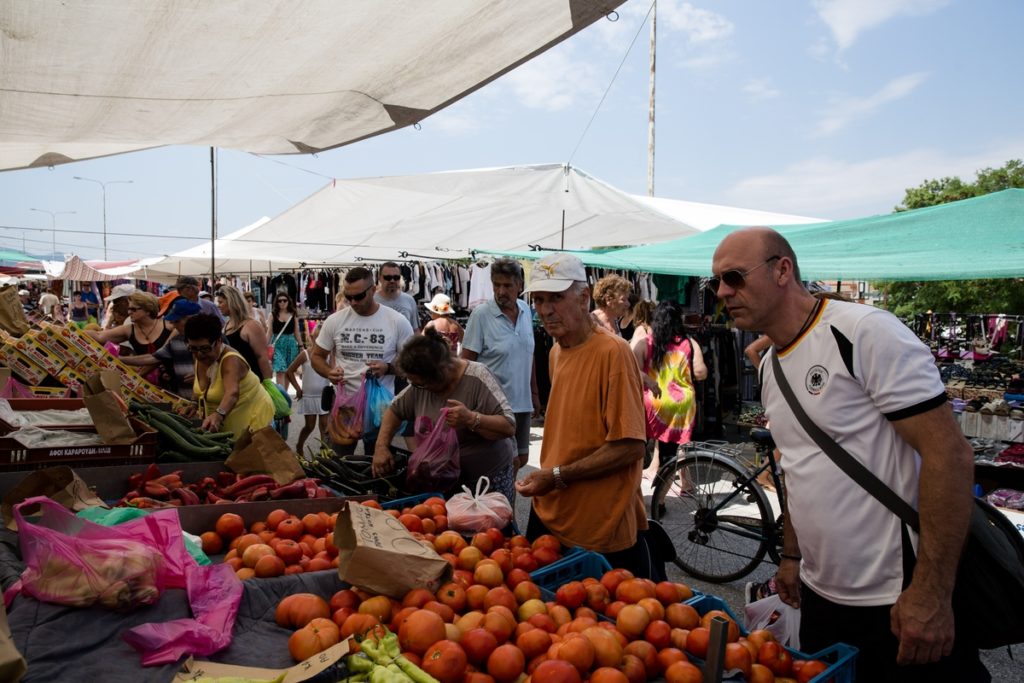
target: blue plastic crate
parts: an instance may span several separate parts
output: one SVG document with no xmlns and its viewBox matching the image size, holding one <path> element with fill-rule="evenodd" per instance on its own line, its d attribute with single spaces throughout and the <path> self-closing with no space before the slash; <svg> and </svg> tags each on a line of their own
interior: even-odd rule
<svg viewBox="0 0 1024 683">
<path fill-rule="evenodd" d="M 835 683 L 853 683 L 855 679 L 855 662 L 858 652 L 858 648 L 842 643 L 838 643 L 818 652 L 810 654 L 787 648 L 794 658 L 809 660 L 816 659 L 829 663 L 829 668 L 810 681 L 810 683 L 820 683 L 827 680 L 831 680 Z M 737 618 L 726 602 L 717 596 L 709 595 L 699 595 L 685 602 L 694 607 L 701 616 L 712 610 L 720 610 L 726 612 L 739 626 L 741 634 L 746 635 L 746 631 L 741 620 Z"/>
<path fill-rule="evenodd" d="M 583 551 L 572 553 L 553 563 L 534 571 L 530 575 L 533 582 L 543 589 L 554 591 L 563 584 L 576 580 L 581 580 L 588 577 L 600 578 L 603 574 L 612 568 L 603 555 L 593 552 Z"/>
<path fill-rule="evenodd" d="M 444 495 L 440 493 L 428 492 L 407 497 L 395 499 L 390 501 L 382 502 L 381 505 L 383 509 L 396 509 L 400 510 L 406 507 L 410 507 L 423 502 L 429 498 L 434 497 L 439 497 L 443 499 Z"/>
</svg>

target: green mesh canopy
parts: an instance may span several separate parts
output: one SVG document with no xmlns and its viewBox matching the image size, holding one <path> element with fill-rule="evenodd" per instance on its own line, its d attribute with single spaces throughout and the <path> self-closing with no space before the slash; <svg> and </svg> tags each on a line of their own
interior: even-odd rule
<svg viewBox="0 0 1024 683">
<path fill-rule="evenodd" d="M 801 225 L 772 226 L 789 240 L 798 258 L 802 277 L 809 280 L 954 280 L 1024 277 L 1024 188 L 1008 190 L 950 203 L 903 212 L 862 218 Z M 713 252 L 726 235 L 745 226 L 723 225 L 706 232 L 670 241 L 598 253 L 582 251 L 574 253 L 590 266 L 689 276 L 710 276 Z M 548 252 L 504 252 L 508 257 L 532 259 L 540 258 Z"/>
</svg>

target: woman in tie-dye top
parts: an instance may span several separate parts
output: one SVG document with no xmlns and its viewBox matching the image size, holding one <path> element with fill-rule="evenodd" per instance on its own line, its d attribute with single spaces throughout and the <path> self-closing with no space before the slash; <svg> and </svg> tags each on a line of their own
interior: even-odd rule
<svg viewBox="0 0 1024 683">
<path fill-rule="evenodd" d="M 651 325 L 652 331 L 644 344 L 640 344 L 633 350 L 640 367 L 645 389 L 644 394 L 648 438 L 658 440 L 657 452 L 650 466 L 643 475 L 652 479 L 661 462 L 666 462 L 675 456 L 679 445 L 689 442 L 696 414 L 695 382 L 706 378 L 707 372 L 699 346 L 687 333 L 681 306 L 675 301 L 662 301 L 655 308 Z"/>
</svg>

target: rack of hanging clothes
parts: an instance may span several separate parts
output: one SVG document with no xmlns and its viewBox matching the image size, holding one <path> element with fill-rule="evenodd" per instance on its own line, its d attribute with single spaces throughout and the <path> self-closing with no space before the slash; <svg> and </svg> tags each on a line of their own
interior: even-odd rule
<svg viewBox="0 0 1024 683">
<path fill-rule="evenodd" d="M 939 313 L 929 312 L 915 315 L 909 325 L 922 341 L 927 343 L 939 361 L 962 360 L 981 360 L 994 353 L 1002 353 L 1013 358 L 1021 359 L 1024 346 L 1024 316 L 998 313 L 994 314 L 983 314 Z"/>
</svg>

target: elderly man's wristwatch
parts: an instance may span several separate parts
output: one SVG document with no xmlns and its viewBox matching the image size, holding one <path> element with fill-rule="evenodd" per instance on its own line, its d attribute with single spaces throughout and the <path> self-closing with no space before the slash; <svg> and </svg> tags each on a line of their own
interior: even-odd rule
<svg viewBox="0 0 1024 683">
<path fill-rule="evenodd" d="M 561 475 L 560 466 L 556 466 L 552 469 L 552 473 L 556 489 L 564 489 L 568 488 L 568 484 L 564 480 Z"/>
</svg>

